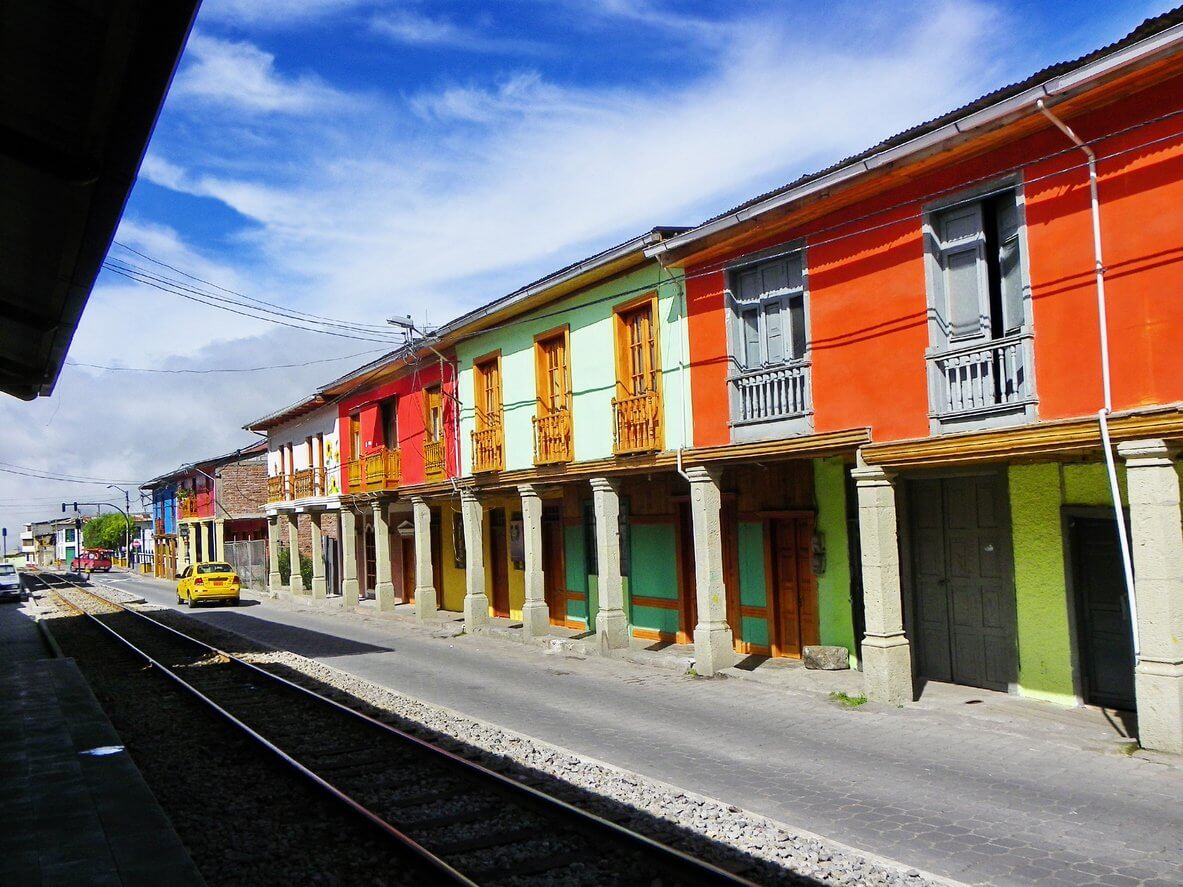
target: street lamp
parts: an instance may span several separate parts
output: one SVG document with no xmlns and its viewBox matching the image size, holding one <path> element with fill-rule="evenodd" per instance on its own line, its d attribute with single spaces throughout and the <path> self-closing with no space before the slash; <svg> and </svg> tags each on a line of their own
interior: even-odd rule
<svg viewBox="0 0 1183 887">
<path fill-rule="evenodd" d="M 130 569 L 131 550 L 130 547 L 130 494 L 126 489 L 114 484 L 108 484 L 107 489 L 115 489 L 125 494 L 125 513 L 127 520 L 125 524 L 125 566 Z"/>
</svg>

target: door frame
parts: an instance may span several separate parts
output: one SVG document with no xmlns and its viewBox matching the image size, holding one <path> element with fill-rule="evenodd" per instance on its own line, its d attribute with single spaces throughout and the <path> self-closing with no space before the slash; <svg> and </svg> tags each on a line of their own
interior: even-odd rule
<svg viewBox="0 0 1183 887">
<path fill-rule="evenodd" d="M 1076 518 L 1113 521 L 1115 517 L 1112 507 L 1102 506 L 1061 505 L 1061 536 L 1065 583 L 1065 607 L 1068 619 L 1069 645 L 1073 692 L 1076 704 L 1080 706 L 1086 705 L 1085 664 L 1080 635 L 1081 624 L 1079 608 L 1082 602 L 1079 597 L 1074 567 L 1074 554 L 1070 529 L 1071 519 Z M 1130 525 L 1129 507 L 1122 507 L 1128 535 Z"/>
<path fill-rule="evenodd" d="M 915 649 L 919 639 L 916 629 L 918 616 L 913 563 L 915 554 L 911 528 L 911 496 L 908 488 L 911 481 L 990 476 L 996 477 L 1006 494 L 1003 498 L 1003 514 L 1008 530 L 1003 536 L 1007 550 L 1003 561 L 1015 604 L 1013 633 L 1016 678 L 1005 691 L 1010 695 L 1017 695 L 1020 686 L 1018 678 L 1020 672 L 1018 611 L 1017 590 L 1015 583 L 1013 520 L 1010 506 L 1009 483 L 1009 462 L 998 465 L 969 465 L 962 467 L 907 471 L 897 475 L 894 492 L 897 516 L 903 625 L 912 654 L 910 658 L 914 686 L 919 677 L 919 657 Z"/>
</svg>

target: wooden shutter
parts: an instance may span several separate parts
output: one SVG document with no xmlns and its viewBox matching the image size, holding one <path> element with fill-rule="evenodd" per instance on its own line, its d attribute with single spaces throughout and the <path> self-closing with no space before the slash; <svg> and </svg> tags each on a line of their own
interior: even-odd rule
<svg viewBox="0 0 1183 887">
<path fill-rule="evenodd" d="M 1002 326 L 1004 334 L 1016 333 L 1023 325 L 1024 320 L 1018 209 L 1012 192 L 998 199 L 996 206 L 998 257 L 1002 314 Z"/>
<path fill-rule="evenodd" d="M 754 368 L 760 366 L 762 362 L 760 346 L 760 334 L 759 311 L 755 307 L 742 311 L 740 318 L 741 339 L 743 343 L 744 362 L 745 368 Z"/>
<path fill-rule="evenodd" d="M 763 305 L 763 319 L 765 328 L 766 354 L 766 362 L 772 364 L 784 362 L 786 356 L 785 352 L 784 319 L 783 303 L 780 299 L 767 302 Z"/>
<path fill-rule="evenodd" d="M 981 204 L 975 204 L 950 209 L 938 217 L 938 235 L 941 252 L 941 266 L 948 333 L 951 338 L 963 338 L 981 335 L 983 331 L 983 318 L 988 316 L 987 302 L 988 289 L 985 264 L 984 239 Z"/>
<path fill-rule="evenodd" d="M 538 352 L 537 380 L 538 396 L 541 409 L 540 415 L 546 416 L 569 408 L 569 377 L 566 341 L 566 333 L 559 333 L 539 341 Z"/>
</svg>

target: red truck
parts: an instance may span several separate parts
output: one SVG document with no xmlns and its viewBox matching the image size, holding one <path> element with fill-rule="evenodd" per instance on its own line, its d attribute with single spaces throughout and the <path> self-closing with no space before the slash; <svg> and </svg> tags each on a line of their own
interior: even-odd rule
<svg viewBox="0 0 1183 887">
<path fill-rule="evenodd" d="M 70 567 L 71 572 L 93 572 L 98 571 L 109 572 L 112 566 L 111 550 L 103 549 L 84 549 L 80 555 L 72 560 Z"/>
</svg>

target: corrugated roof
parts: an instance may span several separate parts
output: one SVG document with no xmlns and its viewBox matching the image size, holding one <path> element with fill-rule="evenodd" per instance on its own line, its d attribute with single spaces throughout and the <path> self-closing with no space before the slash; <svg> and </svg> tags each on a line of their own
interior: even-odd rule
<svg viewBox="0 0 1183 887">
<path fill-rule="evenodd" d="M 1179 6 L 1161 15 L 1147 19 L 1123 38 L 1072 60 L 1052 64 L 1022 80 L 997 89 L 942 115 L 916 125 L 815 172 L 803 175 L 789 183 L 749 199 L 730 209 L 715 215 L 690 229 L 692 231 L 739 212 L 850 165 L 918 138 L 975 112 L 996 104 L 1048 80 L 1082 67 L 1099 58 L 1120 50 L 1183 22 L 1183 6 Z"/>
</svg>

